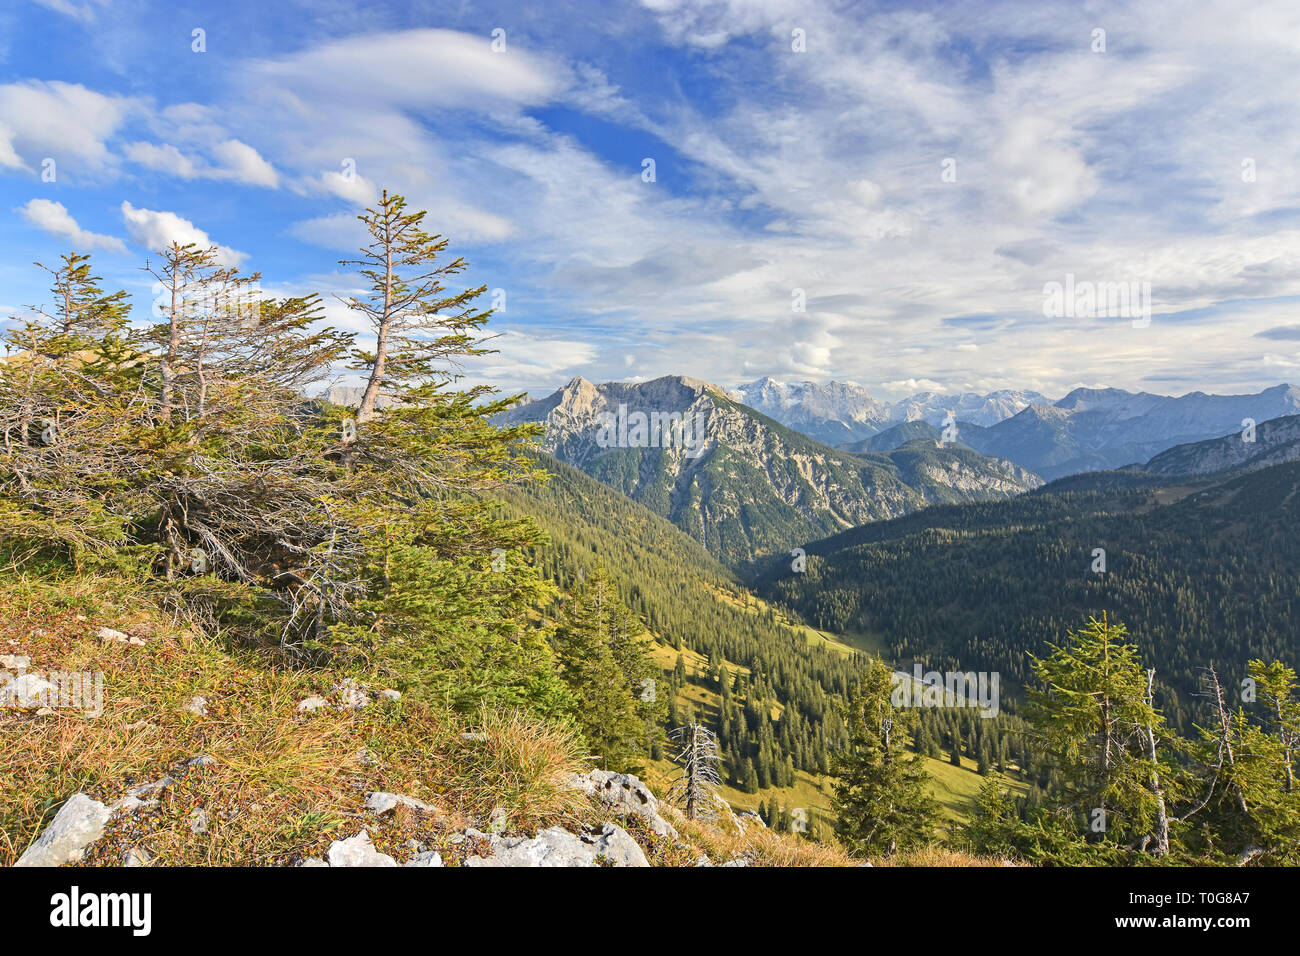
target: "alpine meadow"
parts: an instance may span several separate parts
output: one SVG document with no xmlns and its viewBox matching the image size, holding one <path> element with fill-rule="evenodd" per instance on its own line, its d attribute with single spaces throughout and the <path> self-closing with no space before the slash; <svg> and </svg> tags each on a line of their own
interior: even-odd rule
<svg viewBox="0 0 1300 956">
<path fill-rule="evenodd" d="M 0 855 L 19 924 L 180 940 L 194 894 L 249 895 L 339 915 L 428 893 L 415 874 L 312 880 L 305 868 L 768 868 L 802 899 L 818 867 L 922 935 L 915 902 L 938 900 L 975 933 L 1014 924 L 1107 937 L 1149 928 L 1238 933 L 1285 918 L 1278 874 L 1300 864 L 1300 388 L 1300 159 L 1300 8 L 1284 3 L 702 1 L 163 4 L 150 0 L 37 0 L 0 12 L 0 339 Z M 335 941 L 325 915 L 266 932 Z M 224 943 L 252 930 L 243 913 L 211 932 Z M 435 885 L 477 896 L 483 886 L 455 872 Z"/>
</svg>

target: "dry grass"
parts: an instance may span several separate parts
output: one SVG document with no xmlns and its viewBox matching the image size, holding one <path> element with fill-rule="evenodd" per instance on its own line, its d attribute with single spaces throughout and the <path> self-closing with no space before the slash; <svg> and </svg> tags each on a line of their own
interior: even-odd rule
<svg viewBox="0 0 1300 956">
<path fill-rule="evenodd" d="M 573 822 L 593 813 L 582 796 L 563 787 L 563 776 L 582 765 L 573 737 L 518 714 L 484 714 L 478 722 L 484 741 L 463 741 L 464 720 L 419 704 L 378 698 L 366 708 L 299 714 L 297 703 L 314 693 L 329 697 L 339 674 L 284 669 L 178 627 L 163 625 L 137 597 L 117 607 L 98 600 L 93 586 L 54 589 L 0 581 L 0 653 L 30 656 L 32 671 L 102 671 L 105 709 L 97 718 L 66 708 L 47 716 L 0 709 L 0 866 L 12 863 L 48 823 L 59 806 L 78 790 L 110 804 L 135 784 L 174 777 L 155 808 L 117 815 L 85 863 L 118 865 L 129 848 L 142 846 L 162 865 L 281 865 L 324 853 L 330 842 L 368 828 L 377 846 L 405 860 L 410 840 L 456 855 L 447 839 L 454 829 L 472 824 L 484 827 L 493 808 L 504 806 L 513 829 Z M 364 808 L 364 794 L 374 789 L 408 794 L 439 807 L 434 815 L 401 812 L 379 819 Z M 99 641 L 94 634 L 105 625 L 146 640 L 144 646 Z M 207 815 L 206 833 L 193 833 L 190 814 L 200 810 Z M 206 698 L 206 716 L 184 712 L 194 696 Z M 186 769 L 185 762 L 200 754 L 214 758 L 210 766 Z"/>
<path fill-rule="evenodd" d="M 0 654 L 29 656 L 31 671 L 103 672 L 105 701 L 100 717 L 62 708 L 46 715 L 0 708 L 0 866 L 15 861 L 75 791 L 111 804 L 136 784 L 174 778 L 153 807 L 115 816 L 83 864 L 120 865 L 129 849 L 143 848 L 161 865 L 284 865 L 323 855 L 331 842 L 367 830 L 378 848 L 403 862 L 418 848 L 437 849 L 453 867 L 476 848 L 454 836 L 468 826 L 489 829 L 494 810 L 506 833 L 529 834 L 556 824 L 573 829 L 608 818 L 565 782 L 571 772 L 586 770 L 585 756 L 573 734 L 516 712 L 485 710 L 470 720 L 414 702 L 378 698 L 363 709 L 298 713 L 297 703 L 315 693 L 332 699 L 341 673 L 277 668 L 264 657 L 228 648 L 181 622 L 172 622 L 124 584 L 73 578 L 53 585 L 0 576 Z M 656 865 L 694 866 L 703 852 L 717 865 L 739 857 L 757 866 L 852 866 L 859 862 L 840 849 L 757 827 L 691 822 L 668 806 L 663 809 L 684 840 L 657 837 L 636 816 L 623 822 Z M 952 851 L 930 849 L 873 863 L 908 866 L 988 866 L 1002 863 Z M 365 794 L 374 789 L 405 794 L 433 805 L 431 814 L 401 809 L 380 819 L 364 808 Z M 143 639 L 144 646 L 101 641 L 94 635 L 104 625 Z M 207 700 L 203 717 L 184 709 L 196 695 Z M 186 767 L 199 754 L 214 759 L 208 766 Z M 191 825 L 206 817 L 203 833 Z"/>
<path fill-rule="evenodd" d="M 669 808 L 664 813 L 686 840 L 707 854 L 713 864 L 722 864 L 734 859 L 744 859 L 752 866 L 803 867 L 837 867 L 856 866 L 859 862 L 835 845 L 819 844 L 795 835 L 775 833 L 756 824 L 750 824 L 742 830 L 727 821 L 704 822 L 687 820 L 683 814 Z"/>
<path fill-rule="evenodd" d="M 997 867 L 1006 865 L 1004 859 L 999 857 L 979 856 L 962 851 L 939 846 L 930 846 L 903 852 L 893 857 L 873 859 L 874 866 L 912 867 Z"/>
</svg>

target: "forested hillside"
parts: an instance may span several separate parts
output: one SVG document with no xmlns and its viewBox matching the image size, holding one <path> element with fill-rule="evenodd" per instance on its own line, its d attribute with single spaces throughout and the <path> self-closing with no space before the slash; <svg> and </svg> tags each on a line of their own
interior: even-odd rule
<svg viewBox="0 0 1300 956">
<path fill-rule="evenodd" d="M 825 773 L 831 752 L 843 743 L 843 728 L 833 704 L 846 693 L 859 669 L 850 653 L 816 644 L 810 633 L 758 602 L 699 544 L 656 514 L 547 455 L 540 460 L 552 476 L 548 481 L 506 491 L 513 511 L 530 514 L 550 537 L 550 546 L 540 549 L 539 563 L 545 574 L 565 590 L 576 586 L 577 576 L 603 565 L 618 584 L 625 602 L 643 621 L 657 640 L 678 649 L 690 649 L 718 667 L 725 660 L 747 672 L 735 708 L 748 711 L 756 725 L 723 737 L 724 757 L 732 776 L 740 777 L 745 759 L 755 762 L 763 786 L 768 786 L 788 760 L 793 768 Z M 676 697 L 670 674 L 663 688 Z M 779 722 L 770 718 L 774 711 L 782 713 Z"/>
<path fill-rule="evenodd" d="M 1016 684 L 1029 677 L 1029 653 L 1042 654 L 1047 642 L 1085 616 L 1105 613 L 1125 623 L 1169 690 L 1165 712 L 1180 727 L 1198 710 L 1192 697 L 1204 667 L 1215 662 L 1235 681 L 1251 656 L 1296 660 L 1295 634 L 1300 633 L 1300 546 L 1293 532 L 1300 514 L 1300 464 L 1288 463 L 1215 483 L 1153 486 L 1149 475 L 1114 473 L 1068 479 L 1012 501 L 936 508 L 808 544 L 807 572 L 792 574 L 788 562 L 775 562 L 757 570 L 760 593 L 807 616 L 809 621 L 837 632 L 861 632 L 877 637 L 896 661 L 919 659 L 935 666 L 996 670 Z"/>
</svg>

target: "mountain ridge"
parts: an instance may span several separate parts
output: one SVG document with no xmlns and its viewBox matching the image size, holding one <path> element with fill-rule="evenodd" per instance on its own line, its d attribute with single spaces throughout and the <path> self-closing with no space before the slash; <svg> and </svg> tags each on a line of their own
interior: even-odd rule
<svg viewBox="0 0 1300 956">
<path fill-rule="evenodd" d="M 746 561 L 760 553 L 787 551 L 799 540 L 910 511 L 931 503 L 1017 494 L 1042 482 L 1037 476 L 1008 462 L 990 459 L 964 448 L 911 448 L 859 456 L 831 448 L 731 398 L 721 386 L 684 376 L 666 376 L 646 382 L 594 384 L 579 376 L 549 396 L 516 407 L 498 417 L 498 423 L 544 422 L 543 449 L 673 521 L 726 562 Z"/>
</svg>

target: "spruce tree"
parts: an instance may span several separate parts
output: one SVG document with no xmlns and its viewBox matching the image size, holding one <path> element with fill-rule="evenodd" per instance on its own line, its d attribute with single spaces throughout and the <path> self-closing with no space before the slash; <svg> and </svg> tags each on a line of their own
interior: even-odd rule
<svg viewBox="0 0 1300 956">
<path fill-rule="evenodd" d="M 1034 738 L 1062 779 L 1057 811 L 1070 816 L 1093 840 L 1126 843 L 1157 838 L 1157 823 L 1167 808 L 1161 781 L 1168 781 L 1173 772 L 1151 742 L 1165 736 L 1163 717 L 1149 699 L 1148 678 L 1122 624 L 1108 622 L 1104 616 L 1071 633 L 1060 646 L 1049 644 L 1051 654 L 1032 660 L 1037 686 L 1030 688 L 1026 714 L 1034 729 Z"/>
<path fill-rule="evenodd" d="M 655 670 L 638 636 L 643 629 L 619 599 L 606 571 L 598 565 L 563 606 L 560 620 L 550 637 L 560 677 L 575 699 L 572 714 L 602 768 L 623 772 L 640 770 L 663 709 L 656 696 L 647 695 L 644 683 Z"/>
<path fill-rule="evenodd" d="M 904 743 L 909 712 L 891 707 L 892 670 L 878 659 L 872 659 L 861 682 L 853 689 L 848 704 L 848 746 L 836 756 L 832 769 L 837 778 L 833 800 L 837 818 L 837 831 L 845 845 L 858 854 L 889 854 L 932 840 L 939 804 L 925 792 L 929 777 L 924 769 L 922 756 L 908 756 Z"/>
</svg>

